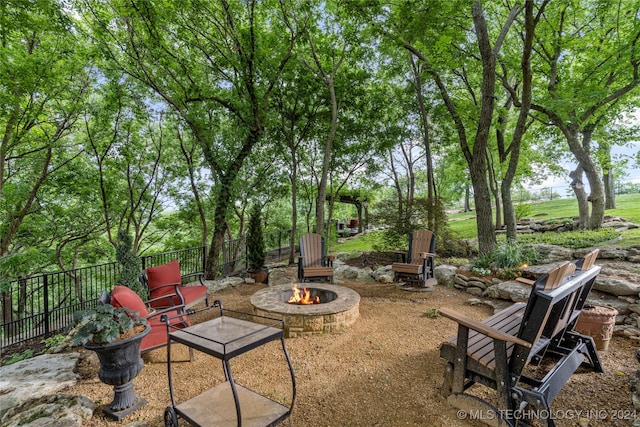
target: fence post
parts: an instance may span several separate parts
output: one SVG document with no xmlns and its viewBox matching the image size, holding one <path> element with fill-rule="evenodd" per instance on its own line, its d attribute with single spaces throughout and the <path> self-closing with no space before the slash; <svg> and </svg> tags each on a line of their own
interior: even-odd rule
<svg viewBox="0 0 640 427">
<path fill-rule="evenodd" d="M 202 272 L 206 272 L 206 252 L 207 248 L 205 244 L 201 247 L 202 255 L 202 263 L 201 268 Z"/>
<path fill-rule="evenodd" d="M 50 332 L 50 318 L 49 303 L 48 280 L 49 275 L 44 274 L 44 288 L 43 292 L 44 296 L 44 313 L 45 317 L 44 319 L 45 333 L 47 336 Z"/>
</svg>

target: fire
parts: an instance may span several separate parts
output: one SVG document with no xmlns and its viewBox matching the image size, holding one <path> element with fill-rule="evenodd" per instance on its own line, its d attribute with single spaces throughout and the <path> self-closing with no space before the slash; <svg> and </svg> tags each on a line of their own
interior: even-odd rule
<svg viewBox="0 0 640 427">
<path fill-rule="evenodd" d="M 311 297 L 311 292 L 305 288 L 300 290 L 295 283 L 292 289 L 292 295 L 287 302 L 291 304 L 299 304 L 303 305 L 312 304 L 316 304 L 320 303 L 320 299 L 318 295 L 313 300 Z"/>
</svg>

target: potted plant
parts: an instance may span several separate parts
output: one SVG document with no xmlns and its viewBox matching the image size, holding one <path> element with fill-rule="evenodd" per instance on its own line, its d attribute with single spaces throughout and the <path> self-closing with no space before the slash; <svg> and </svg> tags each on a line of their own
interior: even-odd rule
<svg viewBox="0 0 640 427">
<path fill-rule="evenodd" d="M 102 410 L 108 416 L 118 421 L 145 404 L 146 400 L 139 397 L 133 389 L 132 381 L 142 370 L 144 363 L 140 355 L 140 345 L 143 338 L 151 331 L 151 327 L 146 324 L 146 318 L 138 317 L 138 313 L 124 308 L 116 308 L 109 304 L 103 304 L 89 310 L 81 310 L 74 313 L 74 320 L 77 325 L 72 341 L 74 345 L 83 345 L 86 349 L 95 351 L 100 361 L 100 369 L 98 375 L 101 381 L 114 387 L 114 400 Z"/>
<path fill-rule="evenodd" d="M 254 204 L 250 212 L 247 234 L 246 246 L 247 248 L 247 260 L 249 276 L 254 279 L 257 283 L 266 283 L 268 278 L 268 269 L 265 265 L 266 255 L 261 218 L 260 205 Z"/>
</svg>

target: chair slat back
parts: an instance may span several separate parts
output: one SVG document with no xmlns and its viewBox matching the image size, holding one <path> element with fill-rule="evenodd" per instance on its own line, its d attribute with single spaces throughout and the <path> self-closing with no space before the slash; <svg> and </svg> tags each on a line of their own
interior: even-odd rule
<svg viewBox="0 0 640 427">
<path fill-rule="evenodd" d="M 594 269 L 569 277 L 575 269 L 575 264 L 569 263 L 574 266 L 567 267 L 567 263 L 562 263 L 538 279 L 532 289 L 518 334 L 518 337 L 535 345 L 543 336 L 549 340 L 559 340 L 570 325 L 570 321 L 575 318 L 574 314 L 582 308 L 583 301 L 582 297 L 584 293 L 588 293 L 600 269 Z M 515 345 L 511 355 L 510 364 L 511 372 L 521 372 L 526 364 L 531 350 L 520 346 Z M 546 283 L 550 278 L 557 283 L 554 288 L 547 288 Z"/>
<path fill-rule="evenodd" d="M 433 231 L 424 229 L 426 230 L 417 230 L 412 233 L 409 244 L 409 258 L 408 263 L 420 265 L 423 261 L 419 254 L 424 252 L 429 253 L 433 253 L 435 246 L 435 241 L 433 238 Z"/>
<path fill-rule="evenodd" d="M 576 264 L 566 261 L 549 271 L 548 276 L 546 281 L 545 281 L 543 289 L 546 290 L 550 290 L 554 289 L 558 287 L 563 283 L 564 279 L 574 273 L 576 269 Z"/>
<path fill-rule="evenodd" d="M 323 239 L 321 235 L 316 233 L 308 233 L 300 237 L 300 253 L 303 258 L 302 261 L 304 267 L 318 267 L 322 266 L 323 254 L 324 249 L 323 246 Z"/>
<path fill-rule="evenodd" d="M 593 267 L 596 259 L 599 253 L 599 249 L 596 248 L 585 255 L 583 259 L 581 264 L 577 266 L 582 270 L 588 270 Z"/>
</svg>

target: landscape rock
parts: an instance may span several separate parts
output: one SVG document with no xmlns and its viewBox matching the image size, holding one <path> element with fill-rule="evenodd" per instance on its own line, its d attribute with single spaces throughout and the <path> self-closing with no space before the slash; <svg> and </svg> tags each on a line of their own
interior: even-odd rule
<svg viewBox="0 0 640 427">
<path fill-rule="evenodd" d="M 215 292 L 231 287 L 235 287 L 245 283 L 245 279 L 238 277 L 229 276 L 224 278 L 213 280 L 205 280 L 204 283 L 207 286 L 209 294 Z"/>
<path fill-rule="evenodd" d="M 45 427 L 66 427 L 83 426 L 85 421 L 91 418 L 97 405 L 86 396 L 66 394 L 52 394 L 41 397 L 32 399 L 25 401 L 19 405 L 11 408 L 6 411 L 0 420 L 3 427 Z"/>
<path fill-rule="evenodd" d="M 274 286 L 295 283 L 297 280 L 297 268 L 276 268 L 272 269 L 270 268 L 269 274 L 269 278 L 268 282 L 269 286 Z"/>
<path fill-rule="evenodd" d="M 337 267 L 334 267 L 334 277 L 348 279 L 357 279 L 359 276 L 359 270 L 358 268 L 343 264 Z"/>
<path fill-rule="evenodd" d="M 628 315 L 630 312 L 629 307 L 629 303 L 612 295 L 597 291 L 592 290 L 587 300 L 587 303 L 592 304 L 605 305 L 610 306 L 614 308 L 618 311 L 619 315 Z"/>
<path fill-rule="evenodd" d="M 527 302 L 531 291 L 531 287 L 516 281 L 506 281 L 491 286 L 486 289 L 485 295 L 492 298 L 504 299 L 516 302 Z"/>
<path fill-rule="evenodd" d="M 434 275 L 439 285 L 453 288 L 456 274 L 456 267 L 449 265 L 439 265 L 434 268 Z"/>
<path fill-rule="evenodd" d="M 336 258 L 341 261 L 359 258 L 365 254 L 365 252 L 361 251 L 353 251 L 351 252 L 340 252 L 336 254 Z"/>
<path fill-rule="evenodd" d="M 65 388 L 76 384 L 79 377 L 74 371 L 75 366 L 80 353 L 64 353 L 62 354 L 44 354 L 9 365 L 0 367 L 0 414 L 4 414 L 9 409 L 29 400 L 58 392 Z"/>
<path fill-rule="evenodd" d="M 602 247 L 598 255 L 598 259 L 605 260 L 625 260 L 627 257 L 627 250 L 623 248 L 607 247 Z"/>
<path fill-rule="evenodd" d="M 358 269 L 358 274 L 357 279 L 360 280 L 369 280 L 372 278 L 373 270 L 369 267 L 364 267 L 366 268 Z"/>
<path fill-rule="evenodd" d="M 536 244 L 531 246 L 539 253 L 542 258 L 542 263 L 548 264 L 549 263 L 555 263 L 565 261 L 573 258 L 572 250 L 570 249 L 554 245 L 544 244 Z"/>
<path fill-rule="evenodd" d="M 594 289 L 614 295 L 621 296 L 638 295 L 640 292 L 640 284 L 632 283 L 624 280 L 606 277 L 598 276 L 593 286 Z"/>
<path fill-rule="evenodd" d="M 382 276 L 386 277 L 390 277 L 392 282 L 394 274 L 391 269 L 391 265 L 387 265 L 379 268 L 372 272 L 371 275 L 376 282 L 386 283 L 390 283 L 385 281 L 387 279 L 381 280 Z"/>
</svg>

